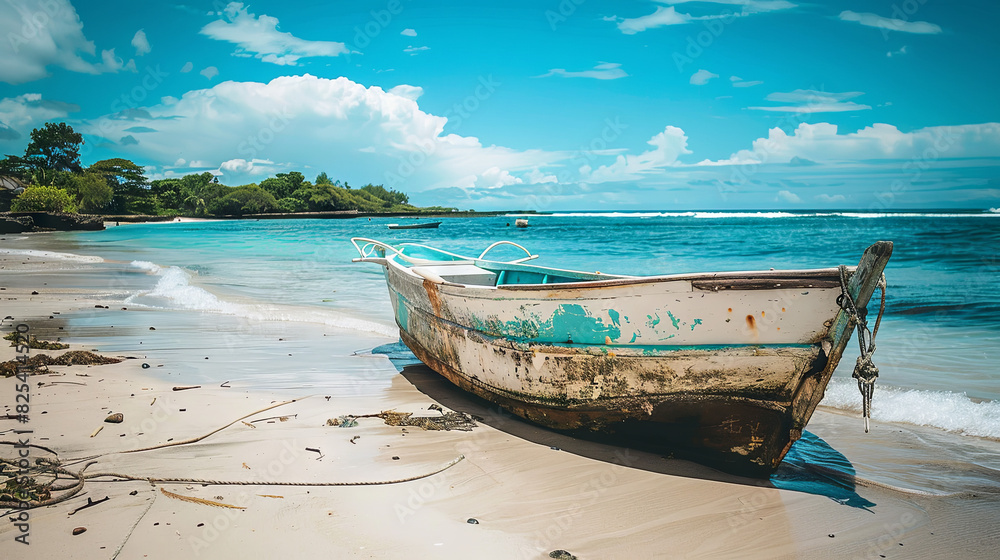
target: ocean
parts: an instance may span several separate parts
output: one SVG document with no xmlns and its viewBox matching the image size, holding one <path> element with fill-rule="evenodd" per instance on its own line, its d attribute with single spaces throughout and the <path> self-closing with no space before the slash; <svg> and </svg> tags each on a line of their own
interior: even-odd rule
<svg viewBox="0 0 1000 560">
<path fill-rule="evenodd" d="M 90 276 L 93 295 L 129 309 L 191 310 L 216 318 L 214 329 L 225 330 L 226 321 L 284 321 L 309 329 L 316 325 L 356 333 L 374 344 L 395 342 L 397 335 L 380 267 L 350 262 L 356 256 L 350 237 L 374 238 L 392 244 L 415 241 L 474 257 L 495 240 L 511 240 L 541 256 L 535 263 L 563 268 L 639 275 L 710 271 L 809 268 L 856 264 L 865 248 L 876 240 L 893 240 L 895 249 L 886 271 L 889 295 L 874 359 L 881 371 L 873 402 L 874 422 L 931 427 L 949 437 L 1000 440 L 1000 212 L 834 213 L 828 212 L 584 212 L 444 219 L 439 229 L 389 230 L 386 225 L 406 218 L 234 221 L 128 224 L 98 232 L 64 232 L 26 236 L 9 236 L 0 242 L 0 252 L 22 254 L 33 259 L 58 259 Z M 859 416 L 861 399 L 851 373 L 858 345 L 852 340 L 821 406 Z M 365 375 L 373 391 L 389 382 L 347 367 L 332 375 Z M 83 327 L 94 317 L 83 312 L 69 321 Z M 129 350 L 113 340 L 102 343 L 102 350 Z M 515 217 L 528 217 L 529 228 L 514 228 Z M 522 255 L 496 250 L 495 257 Z"/>
</svg>

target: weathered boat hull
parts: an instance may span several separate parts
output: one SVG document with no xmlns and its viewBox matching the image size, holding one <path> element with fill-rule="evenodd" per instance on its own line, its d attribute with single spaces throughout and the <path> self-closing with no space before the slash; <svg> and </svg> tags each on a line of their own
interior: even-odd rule
<svg viewBox="0 0 1000 560">
<path fill-rule="evenodd" d="M 535 423 L 561 430 L 597 432 L 667 447 L 728 471 L 758 476 L 774 471 L 813 413 L 850 337 L 850 319 L 835 301 L 841 290 L 837 269 L 624 279 L 556 285 L 506 286 L 491 289 L 432 280 L 390 260 L 385 272 L 401 338 L 422 362 L 460 387 Z M 866 304 L 891 252 L 891 242 L 870 247 L 849 284 L 858 306 Z"/>
</svg>

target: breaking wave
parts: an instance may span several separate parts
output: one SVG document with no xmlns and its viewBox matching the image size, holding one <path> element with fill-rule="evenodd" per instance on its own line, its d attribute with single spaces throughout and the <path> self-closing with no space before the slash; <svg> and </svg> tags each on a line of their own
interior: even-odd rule
<svg viewBox="0 0 1000 560">
<path fill-rule="evenodd" d="M 931 391 L 896 388 L 877 384 L 872 405 L 872 419 L 878 421 L 905 423 L 933 427 L 963 435 L 1000 439 L 1000 401 L 975 402 L 964 393 L 941 391 Z M 822 405 L 861 414 L 861 397 L 855 381 L 848 379 L 832 379 L 828 386 Z"/>
<path fill-rule="evenodd" d="M 183 309 L 228 314 L 261 321 L 290 321 L 319 323 L 334 327 L 370 333 L 395 339 L 398 335 L 397 328 L 382 323 L 353 317 L 333 310 L 232 302 L 221 299 L 210 292 L 191 283 L 192 273 L 175 266 L 164 267 L 147 261 L 133 261 L 130 266 L 160 277 L 152 290 L 135 294 L 126 299 L 125 303 L 137 306 Z"/>
</svg>

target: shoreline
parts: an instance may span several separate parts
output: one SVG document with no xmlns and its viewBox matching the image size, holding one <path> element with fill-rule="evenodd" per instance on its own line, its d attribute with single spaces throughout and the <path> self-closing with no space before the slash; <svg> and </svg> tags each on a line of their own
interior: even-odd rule
<svg viewBox="0 0 1000 560">
<path fill-rule="evenodd" d="M 910 480 L 908 447 L 922 441 L 951 442 L 958 436 L 912 426 L 875 423 L 872 438 L 860 439 L 858 418 L 818 410 L 808 429 L 852 461 L 858 475 L 840 495 L 815 486 L 822 477 L 809 473 L 808 463 L 784 470 L 784 480 L 770 482 L 729 476 L 699 465 L 653 453 L 573 438 L 522 422 L 456 389 L 425 368 L 415 366 L 398 373 L 384 356 L 350 352 L 386 339 L 323 326 L 310 329 L 275 321 L 256 321 L 181 310 L 95 309 L 115 302 L 90 297 L 75 263 L 51 261 L 43 266 L 49 286 L 38 286 L 37 262 L 28 277 L 19 257 L 0 255 L 5 334 L 14 322 L 30 320 L 33 332 L 76 339 L 80 315 L 93 335 L 69 350 L 107 347 L 103 340 L 141 352 L 97 352 L 136 356 L 115 365 L 51 367 L 49 372 L 30 378 L 32 441 L 56 451 L 72 471 L 84 466 L 69 460 L 101 454 L 87 473 L 111 472 L 157 478 L 317 483 L 390 481 L 430 473 L 464 457 L 443 472 L 413 481 L 374 486 L 241 486 L 110 481 L 111 477 L 87 481 L 82 492 L 66 502 L 29 511 L 31 545 L 13 542 L 19 531 L 11 522 L 0 523 L 0 538 L 14 558 L 110 558 L 121 545 L 121 558 L 234 557 L 455 558 L 548 558 L 551 551 L 565 550 L 579 558 L 651 558 L 663 555 L 754 558 L 799 557 L 990 556 L 1000 542 L 990 529 L 1000 522 L 1000 499 L 996 493 L 948 488 L 928 493 Z M 390 426 L 378 418 L 361 418 L 353 429 L 327 426 L 326 419 L 391 410 L 435 417 L 431 404 L 481 417 L 473 431 L 428 431 Z M 0 379 L 0 405 L 6 413 L 14 403 L 16 379 Z M 197 442 L 135 453 L 121 452 L 202 436 L 232 422 L 229 426 Z M 160 490 L 245 508 L 240 510 L 178 500 Z M 308 397 L 238 421 L 243 415 L 297 397 Z M 320 369 L 306 380 L 292 370 L 305 364 Z M 967 440 L 971 456 L 996 444 Z M 103 423 L 110 411 L 124 414 L 122 424 Z M 6 419 L 0 425 L 6 440 L 17 423 Z M 110 500 L 69 515 L 74 509 L 107 496 Z M 0 356 L 5 361 L 16 353 L 5 341 Z M 356 371 L 356 377 L 335 379 L 339 371 Z M 173 387 L 201 384 L 200 388 L 174 391 Z"/>
</svg>

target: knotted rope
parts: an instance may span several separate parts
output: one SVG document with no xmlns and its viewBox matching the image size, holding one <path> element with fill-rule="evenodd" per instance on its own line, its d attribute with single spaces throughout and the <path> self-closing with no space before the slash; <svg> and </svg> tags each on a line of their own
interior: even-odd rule
<svg viewBox="0 0 1000 560">
<path fill-rule="evenodd" d="M 869 420 L 871 413 L 871 402 L 878 373 L 878 369 L 871 360 L 876 349 L 875 340 L 885 308 L 886 300 L 886 280 L 884 274 L 879 279 L 877 287 L 881 292 L 881 303 L 873 331 L 869 330 L 867 322 L 867 307 L 858 308 L 848 290 L 847 267 L 842 264 L 839 269 L 842 293 L 837 299 L 837 303 L 848 315 L 850 320 L 854 322 L 857 332 L 860 350 L 852 377 L 858 380 L 858 385 L 862 398 L 862 409 L 865 426 L 865 433 L 869 433 Z"/>
</svg>

